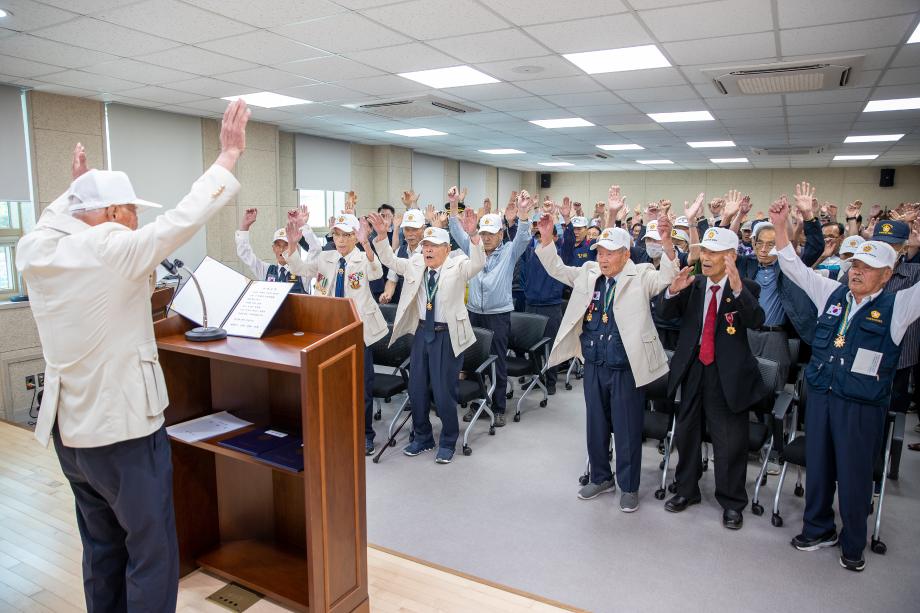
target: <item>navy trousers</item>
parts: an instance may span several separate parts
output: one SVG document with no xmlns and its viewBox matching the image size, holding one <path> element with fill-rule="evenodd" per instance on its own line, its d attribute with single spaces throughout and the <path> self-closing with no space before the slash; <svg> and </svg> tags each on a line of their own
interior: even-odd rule
<svg viewBox="0 0 920 613">
<path fill-rule="evenodd" d="M 645 391 L 637 388 L 630 369 L 615 369 L 586 362 L 583 382 L 587 415 L 587 445 L 590 464 L 590 481 L 597 484 L 610 480 L 613 476 L 608 455 L 611 433 L 613 431 L 616 459 L 616 477 L 620 489 L 625 492 L 638 492 L 641 467 L 643 413 L 645 402 Z"/>
<path fill-rule="evenodd" d="M 870 514 L 873 491 L 873 465 L 882 450 L 886 409 L 845 400 L 831 394 L 816 391 L 809 385 L 807 410 L 805 415 L 806 441 L 806 494 L 803 535 L 811 539 L 835 529 L 835 517 L 833 507 L 836 483 L 842 527 L 839 538 L 843 555 L 852 560 L 860 560 L 867 541 L 867 519 Z"/>
<path fill-rule="evenodd" d="M 373 441 L 375 437 L 375 432 L 373 426 L 373 417 L 374 401 L 373 394 L 374 374 L 373 353 L 369 347 L 365 347 L 364 352 L 364 394 L 365 416 L 365 430 L 366 440 Z"/>
<path fill-rule="evenodd" d="M 525 312 L 543 315 L 549 318 L 548 319 L 544 333 L 544 337 L 550 338 L 549 349 L 551 349 L 561 323 L 562 315 L 562 305 L 532 305 L 528 304 Z M 557 379 L 556 367 L 546 369 L 546 382 L 548 387 L 555 387 Z"/>
<path fill-rule="evenodd" d="M 56 427 L 53 432 L 54 445 L 63 471 L 74 493 L 78 526 L 83 546 L 83 582 L 88 613 L 112 613 L 129 612 L 171 613 L 176 610 L 179 562 L 173 502 L 171 453 L 165 427 L 145 437 L 94 448 L 72 448 L 64 446 Z"/>
<path fill-rule="evenodd" d="M 481 314 L 469 312 L 471 326 L 489 329 L 493 332 L 490 353 L 496 356 L 496 382 L 492 406 L 494 413 L 504 413 L 506 409 L 507 375 L 507 360 L 508 340 L 511 319 L 510 312 L 494 314 Z"/>
<path fill-rule="evenodd" d="M 459 427 L 457 414 L 459 373 L 462 365 L 462 356 L 455 357 L 448 330 L 435 332 L 434 340 L 429 343 L 425 341 L 424 334 L 420 327 L 414 337 L 410 357 L 409 387 L 408 391 L 412 413 L 415 440 L 423 443 L 434 442 L 430 416 L 430 404 L 433 396 L 442 425 L 440 436 L 439 447 L 454 450 L 459 434 Z"/>
</svg>

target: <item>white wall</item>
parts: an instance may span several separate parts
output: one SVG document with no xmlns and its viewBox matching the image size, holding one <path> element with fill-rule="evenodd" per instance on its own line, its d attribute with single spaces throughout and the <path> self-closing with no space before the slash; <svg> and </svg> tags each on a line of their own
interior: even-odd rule
<svg viewBox="0 0 920 613">
<path fill-rule="evenodd" d="M 503 209 L 512 191 L 516 191 L 520 192 L 523 185 L 522 171 L 500 168 L 498 170 L 498 186 L 497 195 L 498 201 L 494 204 Z"/>
<path fill-rule="evenodd" d="M 446 200 L 447 187 L 445 187 L 445 159 L 413 152 L 412 157 L 412 189 L 420 196 L 419 203 L 421 207 L 428 203 L 434 204 L 436 208 L 440 208 Z"/>
<path fill-rule="evenodd" d="M 26 152 L 25 135 L 21 93 L 19 87 L 0 86 L 0 145 L 0 194 L 0 200 L 19 201 L 29 202 L 31 198 Z"/>
<path fill-rule="evenodd" d="M 465 200 L 466 205 L 476 209 L 482 206 L 483 201 L 487 194 L 486 177 L 486 173 L 487 167 L 484 165 L 461 161 L 459 165 L 459 185 L 461 188 L 465 187 L 469 190 Z"/>
<path fill-rule="evenodd" d="M 352 189 L 352 146 L 349 142 L 299 134 L 295 134 L 295 186 L 299 189 L 305 189 L 335 191 L 348 191 Z"/>
</svg>

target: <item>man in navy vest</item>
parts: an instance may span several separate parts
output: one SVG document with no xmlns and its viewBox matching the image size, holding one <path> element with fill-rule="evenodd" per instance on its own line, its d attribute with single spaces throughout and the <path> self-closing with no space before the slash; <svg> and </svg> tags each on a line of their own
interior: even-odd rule
<svg viewBox="0 0 920 613">
<path fill-rule="evenodd" d="M 799 260 L 785 233 L 779 232 L 776 237 L 780 266 L 787 278 L 802 288 L 818 309 L 818 319 L 812 346 L 812 356 L 805 372 L 808 388 L 806 467 L 806 497 L 803 531 L 790 542 L 798 550 L 811 551 L 841 543 L 840 565 L 849 570 L 860 571 L 865 568 L 866 522 L 871 510 L 874 462 L 881 452 L 885 419 L 901 349 L 900 344 L 909 325 L 920 317 L 920 283 L 898 292 L 884 291 L 897 260 L 896 252 L 886 242 L 866 241 L 852 257 L 847 286 L 809 269 Z M 771 206 L 770 213 L 774 225 L 784 228 L 789 211 L 788 204 L 784 196 Z M 833 508 L 836 480 L 842 528 L 838 539 Z"/>
<path fill-rule="evenodd" d="M 284 255 L 288 245 L 285 228 L 277 229 L 273 235 L 272 248 L 276 261 L 271 263 L 262 260 L 256 256 L 252 249 L 249 237 L 249 230 L 257 219 L 258 209 L 250 208 L 245 211 L 239 229 L 235 234 L 235 239 L 238 256 L 243 263 L 247 265 L 257 279 L 262 281 L 294 283 L 292 293 L 307 294 L 301 278 L 291 273 Z M 301 240 L 301 246 L 308 249 L 305 241 Z"/>
</svg>

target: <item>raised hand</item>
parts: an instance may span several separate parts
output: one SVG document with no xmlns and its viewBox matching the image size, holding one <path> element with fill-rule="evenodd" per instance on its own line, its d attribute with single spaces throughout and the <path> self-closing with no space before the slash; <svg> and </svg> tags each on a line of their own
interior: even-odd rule
<svg viewBox="0 0 920 613">
<path fill-rule="evenodd" d="M 660 236 L 662 245 L 667 249 L 671 242 L 671 234 L 672 226 L 670 218 L 666 210 L 659 211 L 659 214 L 657 220 L 657 229 Z"/>
<path fill-rule="evenodd" d="M 354 215 L 358 198 L 354 191 L 349 191 L 345 193 L 344 213 Z"/>
<path fill-rule="evenodd" d="M 402 213 L 398 213 L 400 214 L 395 215 L 393 224 L 394 232 L 399 229 L 402 225 L 402 224 L 404 218 L 404 214 Z"/>
<path fill-rule="evenodd" d="M 620 186 L 618 185 L 612 185 L 608 191 L 607 208 L 611 213 L 616 213 L 626 205 L 626 198 L 622 196 Z"/>
<path fill-rule="evenodd" d="M 483 202 L 483 208 L 482 206 L 483 215 L 487 214 L 491 214 L 492 210 L 492 202 L 490 198 L 486 197 Z"/>
<path fill-rule="evenodd" d="M 425 217 L 429 224 L 434 225 L 435 220 L 437 215 L 434 205 L 428 204 L 425 210 Z"/>
<path fill-rule="evenodd" d="M 739 272 L 736 266 L 735 258 L 735 254 L 728 252 L 724 254 L 726 272 L 732 291 L 736 294 L 740 293 L 743 287 Z"/>
<path fill-rule="evenodd" d="M 241 220 L 239 229 L 242 231 L 249 231 L 250 227 L 256 222 L 258 214 L 258 208 L 247 208 L 244 212 L 243 216 Z"/>
<path fill-rule="evenodd" d="M 433 225 L 437 227 L 443 228 L 447 228 L 448 224 L 448 213 L 445 211 L 440 211 L 435 214 Z"/>
<path fill-rule="evenodd" d="M 774 201 L 769 210 L 771 223 L 776 227 L 777 234 L 785 228 L 790 211 L 787 198 L 784 193 L 781 197 Z"/>
<path fill-rule="evenodd" d="M 370 234 L 370 228 L 366 217 L 362 217 L 359 221 L 359 226 L 356 232 L 357 241 L 359 244 L 366 245 Z M 387 233 L 385 229 L 382 235 L 383 238 L 386 238 Z M 379 232 L 377 236 L 381 236 Z"/>
<path fill-rule="evenodd" d="M 747 215 L 752 209 L 752 204 L 749 195 L 745 195 L 742 199 L 739 209 L 739 214 L 743 217 Z"/>
<path fill-rule="evenodd" d="M 668 290 L 671 295 L 679 293 L 688 287 L 693 283 L 694 277 L 692 273 L 693 268 L 688 266 L 683 268 L 674 278 L 671 283 Z"/>
<path fill-rule="evenodd" d="M 571 217 L 572 209 L 572 203 L 571 199 L 567 195 L 563 199 L 561 209 L 560 207 L 560 211 L 566 224 L 568 223 Z"/>
<path fill-rule="evenodd" d="M 863 204 L 861 200 L 856 200 L 846 206 L 845 213 L 846 217 L 850 218 L 859 217 Z"/>
<path fill-rule="evenodd" d="M 415 208 L 419 199 L 420 195 L 411 190 L 407 191 L 404 191 L 401 200 L 404 205 L 407 209 L 411 208 Z"/>
<path fill-rule="evenodd" d="M 606 207 L 606 203 L 599 201 L 595 204 L 593 216 L 595 218 L 599 218 L 603 217 Z"/>
<path fill-rule="evenodd" d="M 816 190 L 806 180 L 801 183 L 795 185 L 794 198 L 796 208 L 802 213 L 803 217 L 807 220 L 811 219 L 814 215 L 814 210 L 812 201 L 815 197 Z"/>
<path fill-rule="evenodd" d="M 526 221 L 534 205 L 534 200 L 526 190 L 522 190 L 518 197 L 517 208 L 517 217 Z"/>
<path fill-rule="evenodd" d="M 464 202 L 466 197 L 468 194 L 468 189 L 467 187 L 463 187 L 459 195 L 459 200 L 460 202 Z"/>
<path fill-rule="evenodd" d="M 370 213 L 366 219 L 377 234 L 377 240 L 386 240 L 387 236 L 388 224 L 381 214 L 377 213 Z"/>
<path fill-rule="evenodd" d="M 220 134 L 221 152 L 217 159 L 216 163 L 231 171 L 245 149 L 246 143 L 245 131 L 251 112 L 242 98 L 230 103 L 223 116 Z"/>
<path fill-rule="evenodd" d="M 732 218 L 737 214 L 740 208 L 742 196 L 739 190 L 729 190 L 728 194 L 725 195 L 724 200 L 725 203 L 722 212 L 723 219 Z"/>
<path fill-rule="evenodd" d="M 876 219 L 880 217 L 882 212 L 882 208 L 880 204 L 874 204 L 870 206 L 869 215 L 869 219 Z"/>
<path fill-rule="evenodd" d="M 540 242 L 544 245 L 549 244 L 553 242 L 553 232 L 554 220 L 552 215 L 543 213 L 540 217 L 537 226 L 540 233 Z"/>
<path fill-rule="evenodd" d="M 685 215 L 691 224 L 695 223 L 702 209 L 703 203 L 705 197 L 705 193 L 700 193 L 694 201 L 690 205 L 685 200 L 684 207 Z"/>
<path fill-rule="evenodd" d="M 645 224 L 652 220 L 657 219 L 659 211 L 659 205 L 656 201 L 648 204 L 644 213 L 643 214 L 643 220 Z"/>
<path fill-rule="evenodd" d="M 716 198 L 711 200 L 709 204 L 709 208 L 713 216 L 719 216 L 722 210 L 725 203 L 725 200 L 721 198 Z"/>
<path fill-rule="evenodd" d="M 460 189 L 456 186 L 452 186 L 448 191 L 447 195 L 448 201 L 450 204 L 450 211 L 451 215 L 456 215 L 458 212 L 458 204 L 461 199 L 460 194 Z"/>
<path fill-rule="evenodd" d="M 512 191 L 508 202 L 508 205 L 515 204 L 517 203 L 518 196 L 518 192 L 516 191 Z"/>
<path fill-rule="evenodd" d="M 83 174 L 89 171 L 87 163 L 87 159 L 84 146 L 78 142 L 75 146 L 73 153 L 71 170 L 72 172 L 72 180 L 74 180 Z"/>
<path fill-rule="evenodd" d="M 286 231 L 286 237 L 288 244 L 288 253 L 292 253 L 296 247 L 302 235 L 301 229 L 302 225 L 300 223 L 298 214 L 296 210 L 291 210 L 287 212 Z"/>
<path fill-rule="evenodd" d="M 510 201 L 506 207 L 504 211 L 504 215 L 505 219 L 509 226 L 514 224 L 517 218 L 518 205 L 516 201 Z"/>
<path fill-rule="evenodd" d="M 583 207 L 582 203 L 578 202 L 574 202 L 573 205 L 573 210 L 576 216 L 584 216 Z"/>
</svg>

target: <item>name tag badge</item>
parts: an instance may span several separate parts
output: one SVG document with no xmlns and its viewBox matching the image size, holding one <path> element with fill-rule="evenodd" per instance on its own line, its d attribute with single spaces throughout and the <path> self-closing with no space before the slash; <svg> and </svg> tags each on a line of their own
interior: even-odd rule
<svg viewBox="0 0 920 613">
<path fill-rule="evenodd" d="M 599 300 L 600 298 L 600 291 L 594 291 L 592 300 L 595 301 Z"/>
<path fill-rule="evenodd" d="M 841 315 L 842 311 L 842 304 L 837 304 L 835 305 L 831 305 L 825 313 L 836 317 Z"/>
</svg>

